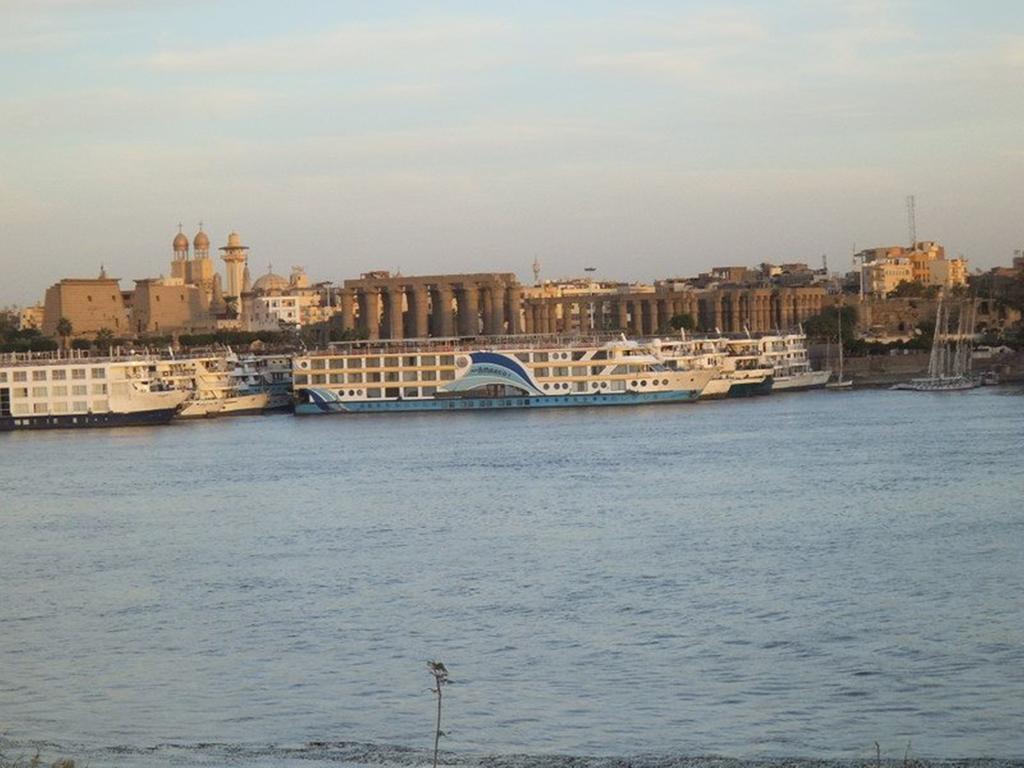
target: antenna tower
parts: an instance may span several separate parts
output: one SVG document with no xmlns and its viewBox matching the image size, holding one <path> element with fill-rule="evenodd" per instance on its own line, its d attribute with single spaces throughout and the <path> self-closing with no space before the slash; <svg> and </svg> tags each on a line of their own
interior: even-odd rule
<svg viewBox="0 0 1024 768">
<path fill-rule="evenodd" d="M 534 276 L 534 284 L 539 284 L 540 280 L 541 265 L 539 259 L 536 255 L 532 265 L 533 276 Z"/>
<path fill-rule="evenodd" d="M 916 232 L 916 220 L 915 199 L 915 195 L 907 195 L 906 201 L 908 228 L 910 237 L 910 248 L 915 249 L 917 241 Z"/>
</svg>

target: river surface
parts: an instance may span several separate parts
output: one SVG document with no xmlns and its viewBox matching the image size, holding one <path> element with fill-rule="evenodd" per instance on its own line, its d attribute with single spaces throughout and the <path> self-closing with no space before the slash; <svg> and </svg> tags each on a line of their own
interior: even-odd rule
<svg viewBox="0 0 1024 768">
<path fill-rule="evenodd" d="M 460 765 L 534 755 L 538 765 L 563 763 L 562 755 L 670 760 L 687 756 L 873 758 L 875 740 L 889 758 L 923 756 L 1024 758 L 1024 391 L 1005 386 L 965 393 L 817 392 L 738 401 L 614 409 L 344 417 L 243 417 L 154 428 L 0 435 L 0 753 L 70 755 L 94 766 L 423 764 L 432 746 L 434 706 L 425 661 L 442 659 L 456 682 L 445 690 L 443 746 Z"/>
</svg>

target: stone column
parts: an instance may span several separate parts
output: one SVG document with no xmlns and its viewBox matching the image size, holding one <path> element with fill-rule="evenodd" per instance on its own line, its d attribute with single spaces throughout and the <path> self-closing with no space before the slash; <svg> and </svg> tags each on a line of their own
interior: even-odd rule
<svg viewBox="0 0 1024 768">
<path fill-rule="evenodd" d="M 507 306 L 508 330 L 508 334 L 519 334 L 523 332 L 522 306 L 522 290 L 517 286 L 508 287 L 506 296 Z M 528 329 L 526 332 L 531 333 Z"/>
<path fill-rule="evenodd" d="M 483 335 L 494 335 L 496 332 L 493 321 L 493 310 L 494 298 L 491 284 L 484 284 L 480 289 L 481 308 Z"/>
<path fill-rule="evenodd" d="M 732 332 L 738 332 L 742 330 L 740 300 L 740 292 L 735 290 L 730 293 L 731 329 Z"/>
<path fill-rule="evenodd" d="M 492 287 L 492 323 L 496 334 L 506 334 L 506 301 L 507 297 L 505 285 L 496 282 Z M 511 323 L 509 323 L 509 328 L 511 327 Z"/>
<path fill-rule="evenodd" d="M 399 339 L 403 338 L 403 304 L 404 292 L 402 288 L 398 286 L 391 286 L 385 289 L 385 314 L 387 321 L 387 333 L 389 339 Z"/>
<path fill-rule="evenodd" d="M 628 323 L 628 310 L 626 301 L 620 298 L 615 302 L 616 316 L 616 320 L 617 330 L 626 331 Z"/>
<path fill-rule="evenodd" d="M 659 303 L 657 299 L 651 299 L 647 301 L 649 308 L 650 326 L 649 335 L 656 335 L 660 326 Z"/>
<path fill-rule="evenodd" d="M 355 329 L 354 293 L 352 289 L 345 288 L 341 292 L 340 300 L 341 304 L 340 320 L 342 331 L 349 331 Z"/>
<path fill-rule="evenodd" d="M 366 330 L 368 339 L 373 340 L 380 339 L 380 295 L 378 289 L 373 288 L 363 290 L 362 297 L 360 304 L 360 325 Z"/>
<path fill-rule="evenodd" d="M 422 284 L 411 285 L 411 291 L 407 295 L 411 297 L 411 305 L 409 313 L 413 319 L 411 330 L 414 338 L 426 338 L 429 334 L 429 321 L 428 290 L 426 286 Z"/>
<path fill-rule="evenodd" d="M 459 294 L 458 319 L 459 334 L 465 336 L 475 336 L 480 333 L 478 295 L 478 288 L 474 285 L 464 285 Z"/>
<path fill-rule="evenodd" d="M 453 318 L 453 304 L 454 294 L 452 286 L 447 283 L 437 284 L 433 309 L 434 334 L 443 337 L 450 337 L 454 335 Z"/>
<path fill-rule="evenodd" d="M 724 296 L 721 292 L 717 292 L 713 295 L 712 299 L 714 307 L 714 324 L 716 329 L 724 330 Z"/>
<path fill-rule="evenodd" d="M 548 299 L 546 304 L 547 314 L 547 332 L 553 334 L 558 334 L 558 302 L 552 299 Z"/>
<path fill-rule="evenodd" d="M 562 329 L 563 333 L 570 334 L 574 331 L 574 316 L 573 307 L 575 302 L 572 300 L 564 300 L 561 302 L 562 312 Z"/>
<path fill-rule="evenodd" d="M 630 331 L 633 336 L 643 336 L 643 301 L 635 299 L 631 301 L 630 324 Z"/>
</svg>

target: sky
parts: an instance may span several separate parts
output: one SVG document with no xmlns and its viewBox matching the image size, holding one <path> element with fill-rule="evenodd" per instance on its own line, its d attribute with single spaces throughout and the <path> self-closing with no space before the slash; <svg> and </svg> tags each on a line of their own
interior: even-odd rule
<svg viewBox="0 0 1024 768">
<path fill-rule="evenodd" d="M 132 280 L 166 273 L 178 222 L 191 237 L 202 220 L 216 247 L 235 229 L 249 246 L 252 275 L 304 265 L 314 280 L 341 280 L 375 268 L 418 274 L 470 271 L 513 271 L 526 281 L 536 257 L 546 278 L 579 276 L 590 266 L 603 279 L 644 280 L 697 273 L 715 265 L 797 261 L 849 270 L 852 250 L 909 241 L 905 196 L 915 195 L 918 239 L 935 239 L 981 268 L 1007 263 L 1024 243 L 1020 210 L 1024 160 L 1024 4 L 1017 0 L 844 0 L 561 2 L 384 2 L 224 0 L 0 0 L 0 305 L 33 303 L 60 277 L 94 277 L 102 264 L 129 289 Z"/>
</svg>

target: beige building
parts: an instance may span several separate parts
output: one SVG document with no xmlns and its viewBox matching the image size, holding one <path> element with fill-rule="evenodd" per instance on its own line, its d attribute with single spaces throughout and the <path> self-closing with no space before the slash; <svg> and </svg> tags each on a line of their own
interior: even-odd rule
<svg viewBox="0 0 1024 768">
<path fill-rule="evenodd" d="M 19 330 L 25 330 L 34 329 L 41 330 L 44 322 L 44 307 L 41 303 L 33 306 L 23 308 L 19 311 L 18 318 L 18 324 Z"/>
<path fill-rule="evenodd" d="M 268 266 L 268 272 L 257 279 L 242 296 L 242 308 L 241 327 L 249 331 L 276 331 L 286 327 L 301 327 L 328 320 L 340 307 L 335 308 L 324 306 L 324 294 L 317 287 L 311 287 L 309 279 L 304 269 L 297 266 L 292 268 L 289 279 L 277 274 Z"/>
<path fill-rule="evenodd" d="M 968 264 L 966 259 L 958 258 L 937 260 L 928 263 L 929 274 L 928 284 L 949 288 L 966 285 L 968 277 Z"/>
<path fill-rule="evenodd" d="M 136 280 L 131 313 L 133 333 L 142 335 L 149 334 L 160 335 L 198 332 L 212 327 L 212 320 L 209 310 L 209 304 L 202 289 L 198 286 L 186 284 L 180 277 Z"/>
<path fill-rule="evenodd" d="M 875 296 L 884 297 L 896 289 L 901 282 L 913 282 L 913 267 L 909 259 L 903 258 L 888 258 L 863 265 L 863 276 L 865 293 Z"/>
<path fill-rule="evenodd" d="M 875 296 L 886 297 L 901 281 L 914 282 L 923 285 L 949 288 L 966 285 L 968 270 L 967 259 L 946 259 L 944 247 L 933 241 L 919 241 L 911 248 L 896 246 L 867 249 L 856 255 L 860 258 L 864 292 Z"/>
<path fill-rule="evenodd" d="M 92 279 L 65 278 L 47 289 L 45 296 L 42 329 L 44 335 L 54 337 L 58 335 L 57 328 L 60 318 L 65 318 L 72 324 L 72 336 L 94 336 L 99 330 L 109 330 L 118 336 L 130 332 L 129 318 L 117 279 L 109 278 L 102 268 L 99 277 Z"/>
</svg>

